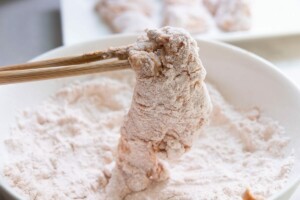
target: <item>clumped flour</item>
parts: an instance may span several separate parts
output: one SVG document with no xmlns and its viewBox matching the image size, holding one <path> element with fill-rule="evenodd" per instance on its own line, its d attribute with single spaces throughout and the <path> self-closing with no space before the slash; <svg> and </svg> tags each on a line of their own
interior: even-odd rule
<svg viewBox="0 0 300 200">
<path fill-rule="evenodd" d="M 10 138 L 5 141 L 6 148 L 11 159 L 5 166 L 2 172 L 12 187 L 22 196 L 28 199 L 43 199 L 56 200 L 77 199 L 100 200 L 106 198 L 105 188 L 109 181 L 115 164 L 114 159 L 124 115 L 128 112 L 133 92 L 133 73 L 125 72 L 99 77 L 95 79 L 73 84 L 61 89 L 50 98 L 37 107 L 24 110 L 20 114 L 17 121 L 17 126 L 13 128 Z M 218 91 L 213 87 L 209 85 L 208 89 L 211 96 L 213 107 L 210 124 L 199 133 L 199 138 L 194 141 L 193 148 L 174 163 L 169 163 L 170 173 L 170 179 L 149 187 L 144 191 L 127 195 L 126 200 L 138 200 L 151 199 L 155 200 L 176 199 L 210 200 L 217 199 L 240 200 L 246 188 L 250 188 L 251 192 L 257 197 L 262 199 L 270 196 L 282 188 L 286 181 L 293 165 L 294 157 L 285 151 L 288 142 L 283 129 L 274 120 L 261 116 L 259 109 L 251 109 L 247 111 L 238 110 L 226 102 Z"/>
</svg>

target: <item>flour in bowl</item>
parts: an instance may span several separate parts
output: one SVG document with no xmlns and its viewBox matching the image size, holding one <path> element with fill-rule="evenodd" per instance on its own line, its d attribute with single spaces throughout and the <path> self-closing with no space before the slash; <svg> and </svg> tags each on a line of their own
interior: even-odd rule
<svg viewBox="0 0 300 200">
<path fill-rule="evenodd" d="M 16 126 L 12 130 L 10 137 L 4 143 L 11 159 L 6 164 L 2 173 L 10 185 L 25 199 L 57 200 L 78 199 L 101 200 L 106 198 L 106 187 L 110 180 L 111 174 L 115 164 L 114 159 L 120 134 L 120 129 L 123 119 L 129 108 L 131 101 L 134 75 L 130 72 L 125 71 L 113 73 L 90 80 L 72 84 L 61 89 L 50 98 L 36 107 L 27 109 L 19 113 Z M 279 191 L 286 182 L 294 162 L 294 156 L 286 150 L 289 139 L 284 135 L 284 130 L 276 121 L 262 116 L 259 109 L 250 109 L 246 111 L 241 111 L 228 104 L 214 87 L 209 86 L 213 109 L 209 125 L 201 131 L 191 150 L 184 155 L 175 163 L 169 163 L 170 178 L 158 184 L 150 186 L 144 191 L 127 195 L 124 199 L 131 200 L 138 200 L 151 199 L 155 200 L 176 199 L 210 200 L 214 199 L 231 200 L 240 200 L 248 187 L 257 199 L 267 198 Z"/>
</svg>

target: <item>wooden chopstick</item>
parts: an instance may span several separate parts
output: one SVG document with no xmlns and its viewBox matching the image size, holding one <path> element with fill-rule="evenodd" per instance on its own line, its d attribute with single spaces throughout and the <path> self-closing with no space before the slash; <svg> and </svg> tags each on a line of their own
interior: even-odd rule
<svg viewBox="0 0 300 200">
<path fill-rule="evenodd" d="M 105 51 L 99 51 L 82 55 L 78 56 L 74 56 L 59 58 L 52 59 L 28 63 L 15 65 L 5 66 L 0 67 L 0 72 L 2 71 L 15 70 L 22 70 L 29 69 L 42 68 L 60 66 L 64 66 L 81 64 L 93 62 L 112 58 L 126 59 L 126 57 L 124 57 L 124 54 L 119 54 L 120 48 L 117 49 L 109 49 Z M 124 49 L 128 48 L 129 46 L 128 47 L 124 47 Z"/>
<path fill-rule="evenodd" d="M 12 70 L 8 70 L 0 71 L 0 84 L 6 84 L 23 82 L 41 80 L 56 78 L 66 77 L 71 76 L 75 76 L 93 73 L 97 73 L 111 71 L 126 69 L 130 69 L 130 65 L 128 60 L 115 60 L 110 62 L 100 63 L 96 63 L 76 65 L 53 67 L 58 63 L 62 63 L 67 64 L 68 60 L 67 62 L 63 57 L 62 59 L 52 59 L 56 62 L 53 62 L 46 67 L 42 66 L 42 68 L 38 68 L 34 69 L 30 68 L 29 69 L 26 67 L 32 67 L 31 65 L 22 65 L 25 67 L 15 67 L 14 66 Z M 33 67 L 41 67 L 41 66 L 37 64 Z M 75 57 L 69 57 L 67 60 L 70 59 Z M 38 62 L 39 64 L 46 61 L 41 61 L 43 62 Z M 76 64 L 81 63 L 79 60 Z M 75 64 L 73 61 L 71 63 Z"/>
</svg>

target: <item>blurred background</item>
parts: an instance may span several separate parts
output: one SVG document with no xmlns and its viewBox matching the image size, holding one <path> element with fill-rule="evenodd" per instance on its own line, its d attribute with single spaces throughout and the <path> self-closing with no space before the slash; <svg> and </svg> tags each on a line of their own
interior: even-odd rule
<svg viewBox="0 0 300 200">
<path fill-rule="evenodd" d="M 76 0 L 0 0 L 0 66 L 26 62 L 31 59 L 54 48 L 64 45 L 70 45 L 103 37 L 113 34 L 130 34 L 141 31 L 146 28 L 159 27 L 166 25 L 183 27 L 191 32 L 194 37 L 225 42 L 242 48 L 252 52 L 266 59 L 274 64 L 300 87 L 300 0 L 202 0 L 187 0 L 108 0 Z M 300 193 L 299 189 L 293 200 L 300 200 Z M 0 192 L 0 199 L 3 199 Z"/>
<path fill-rule="evenodd" d="M 209 8 L 209 3 L 218 2 L 214 0 L 203 0 L 207 4 L 194 6 L 193 3 L 198 2 L 193 0 L 181 1 L 176 5 L 175 0 L 153 0 L 148 2 L 155 2 L 155 5 L 140 5 L 141 0 L 127 0 L 134 3 L 125 6 L 115 3 L 108 3 L 117 1 L 104 1 L 101 6 L 96 0 L 0 0 L 0 65 L 5 65 L 25 62 L 34 57 L 51 49 L 64 45 L 71 45 L 75 43 L 91 40 L 118 32 L 134 32 L 144 28 L 143 26 L 134 27 L 132 20 L 141 19 L 139 23 L 152 27 L 165 25 L 182 26 L 194 32 L 195 37 L 199 37 L 223 41 L 248 50 L 257 54 L 273 63 L 300 85 L 300 49 L 300 0 L 255 0 L 245 1 L 227 0 L 233 2 L 228 6 L 223 6 L 219 12 L 213 14 Z M 237 24 L 232 26 L 234 30 L 223 30 L 221 25 L 227 23 Z M 121 12 L 122 9 L 134 13 L 131 17 Z M 236 14 L 232 16 L 226 14 L 226 9 Z M 147 7 L 146 12 L 141 8 Z M 190 3 L 192 5 L 181 5 Z M 117 17 L 122 15 L 126 17 Z"/>
</svg>

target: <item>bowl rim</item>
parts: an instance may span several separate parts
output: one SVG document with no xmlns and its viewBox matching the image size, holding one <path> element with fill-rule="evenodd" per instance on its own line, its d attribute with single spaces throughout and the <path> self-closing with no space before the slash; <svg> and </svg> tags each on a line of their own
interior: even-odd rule
<svg viewBox="0 0 300 200">
<path fill-rule="evenodd" d="M 207 39 L 203 39 L 199 38 L 194 38 L 197 42 L 204 43 L 212 46 L 216 48 L 222 48 L 232 52 L 238 55 L 242 55 L 250 59 L 255 60 L 261 63 L 265 69 L 267 75 L 274 75 L 278 77 L 290 87 L 294 93 L 300 97 L 300 89 L 295 82 L 288 77 L 288 76 L 278 69 L 275 65 L 263 58 L 253 53 L 246 50 L 230 44 L 214 40 Z M 136 39 L 140 34 L 132 34 L 117 34 L 106 36 L 99 37 L 98 39 L 88 41 L 66 46 L 64 45 L 53 49 L 39 55 L 28 61 L 31 62 L 41 60 L 45 57 L 58 52 L 62 51 L 74 49 L 78 49 L 82 46 L 90 46 L 94 43 L 99 43 L 102 41 L 107 40 L 112 41 L 117 39 L 121 40 L 125 40 Z M 283 196 L 288 192 L 293 189 L 297 188 L 300 184 L 300 173 L 297 177 L 277 193 L 269 198 L 269 200 L 274 200 L 279 198 Z M 22 200 L 23 199 L 20 195 L 16 193 L 12 187 L 7 187 L 0 183 L 0 191 L 3 191 L 7 197 L 9 197 L 12 199 L 18 199 Z"/>
</svg>

